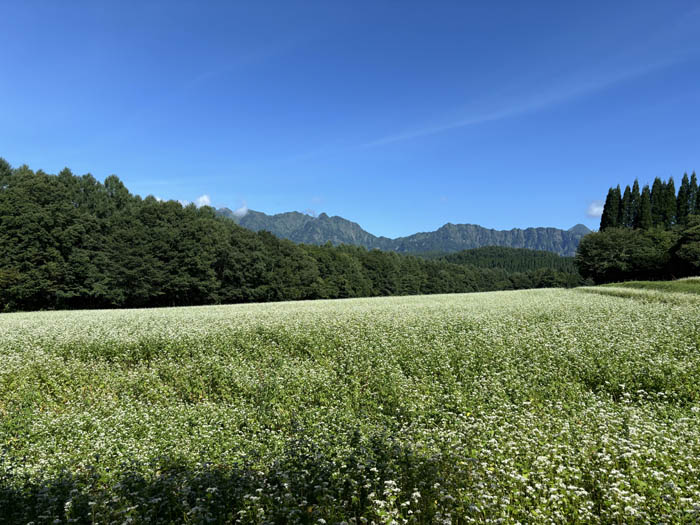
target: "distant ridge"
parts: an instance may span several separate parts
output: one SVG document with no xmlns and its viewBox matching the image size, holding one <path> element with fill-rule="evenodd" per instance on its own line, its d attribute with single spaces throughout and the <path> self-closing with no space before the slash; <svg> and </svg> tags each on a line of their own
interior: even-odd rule
<svg viewBox="0 0 700 525">
<path fill-rule="evenodd" d="M 581 238 L 592 231 L 584 225 L 578 224 L 568 230 L 540 227 L 534 228 L 503 230 L 488 229 L 478 225 L 448 223 L 433 232 L 422 232 L 407 236 L 393 239 L 376 236 L 366 231 L 358 224 L 338 216 L 332 216 L 322 213 L 316 217 L 298 212 L 290 212 L 272 215 L 250 210 L 240 218 L 229 208 L 220 208 L 217 213 L 233 220 L 242 226 L 254 231 L 266 230 L 279 237 L 284 238 L 300 243 L 320 245 L 330 242 L 335 245 L 344 244 L 355 245 L 407 254 L 434 253 L 448 253 L 487 246 L 499 246 L 547 251 L 566 256 L 573 256 Z"/>
</svg>

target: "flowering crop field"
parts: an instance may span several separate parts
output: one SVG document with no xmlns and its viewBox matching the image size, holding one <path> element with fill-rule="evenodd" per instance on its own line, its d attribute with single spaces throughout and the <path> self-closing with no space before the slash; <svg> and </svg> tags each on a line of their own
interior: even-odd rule
<svg viewBox="0 0 700 525">
<path fill-rule="evenodd" d="M 0 523 L 692 523 L 700 521 L 700 295 L 608 287 L 570 290 L 550 290 L 142 310 L 53 312 L 0 314 Z"/>
</svg>

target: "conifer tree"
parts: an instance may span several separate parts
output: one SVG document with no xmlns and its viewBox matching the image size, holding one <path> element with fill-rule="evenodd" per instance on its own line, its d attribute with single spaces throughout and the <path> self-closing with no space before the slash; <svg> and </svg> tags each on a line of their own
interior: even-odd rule
<svg viewBox="0 0 700 525">
<path fill-rule="evenodd" d="M 690 184 L 688 175 L 686 172 L 682 179 L 677 198 L 676 207 L 676 223 L 683 224 L 686 222 L 689 212 Z"/>
<path fill-rule="evenodd" d="M 653 226 L 659 226 L 663 224 L 663 206 L 665 191 L 665 185 L 659 177 L 655 177 L 651 191 L 651 210 Z"/>
<path fill-rule="evenodd" d="M 4 158 L 0 157 L 0 181 L 3 181 L 11 175 L 12 169 L 10 165 Z"/>
<path fill-rule="evenodd" d="M 671 176 L 665 186 L 663 202 L 663 223 L 665 228 L 669 228 L 676 223 L 676 197 L 675 184 L 672 176 Z"/>
<path fill-rule="evenodd" d="M 614 191 L 618 209 L 617 218 L 615 225 L 615 227 L 623 227 L 624 223 L 622 199 L 622 194 L 619 183 Z"/>
<path fill-rule="evenodd" d="M 700 214 L 700 207 L 697 206 L 698 194 L 698 188 L 697 177 L 695 172 L 693 172 L 690 179 L 689 209 L 689 214 Z"/>
<path fill-rule="evenodd" d="M 639 221 L 640 205 L 640 201 L 641 197 L 639 184 L 638 179 L 635 179 L 633 185 L 632 189 L 631 202 L 631 210 L 629 227 L 634 228 Z"/>
<path fill-rule="evenodd" d="M 613 189 L 611 186 L 608 191 L 601 216 L 601 220 L 599 228 L 599 231 L 603 231 L 609 227 L 610 227 L 610 215 L 612 204 L 611 205 L 613 194 Z"/>
<path fill-rule="evenodd" d="M 635 223 L 635 227 L 644 230 L 650 229 L 653 225 L 651 210 L 651 193 L 648 185 L 644 185 L 639 202 L 639 212 Z"/>
<path fill-rule="evenodd" d="M 629 185 L 627 185 L 624 192 L 621 202 L 618 225 L 621 227 L 631 227 L 633 214 L 632 211 L 632 193 Z"/>
<path fill-rule="evenodd" d="M 618 218 L 621 205 L 620 190 L 619 185 L 614 190 L 611 186 L 607 195 L 606 200 L 601 218 L 600 230 L 602 231 L 609 228 L 618 226 Z"/>
</svg>

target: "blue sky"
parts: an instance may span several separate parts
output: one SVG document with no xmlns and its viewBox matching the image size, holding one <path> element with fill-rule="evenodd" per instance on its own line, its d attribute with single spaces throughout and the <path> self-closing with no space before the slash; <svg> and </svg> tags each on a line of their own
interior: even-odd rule
<svg viewBox="0 0 700 525">
<path fill-rule="evenodd" d="M 569 227 L 580 222 L 596 228 L 600 219 L 586 215 L 591 202 L 603 199 L 610 185 L 652 181 L 655 176 L 680 178 L 684 171 L 700 170 L 700 6 L 696 1 L 538 2 L 136 2 L 29 2 L 0 3 L 0 155 L 16 166 L 24 164 L 53 173 L 68 165 L 76 174 L 91 173 L 100 180 L 116 173 L 134 193 L 190 201 L 206 195 L 213 206 L 247 207 L 269 213 L 311 210 L 350 218 L 377 235 L 397 236 L 435 229 L 447 222 L 479 224 L 498 229 L 534 226 Z"/>
</svg>

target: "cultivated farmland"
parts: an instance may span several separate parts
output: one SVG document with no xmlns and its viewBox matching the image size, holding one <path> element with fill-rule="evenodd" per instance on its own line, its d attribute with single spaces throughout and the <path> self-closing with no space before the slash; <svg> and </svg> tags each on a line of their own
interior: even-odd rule
<svg viewBox="0 0 700 525">
<path fill-rule="evenodd" d="M 0 506 L 5 522 L 211 523 L 605 523 L 692 522 L 700 519 L 700 295 L 611 288 L 570 289 L 142 310 L 51 312 L 0 315 Z"/>
</svg>

